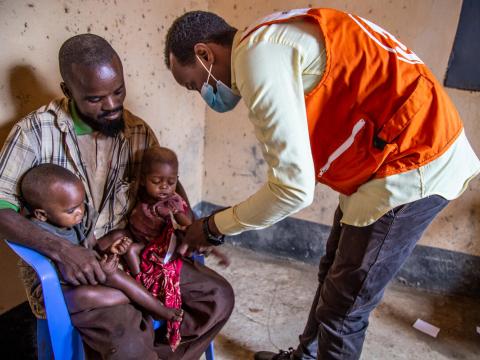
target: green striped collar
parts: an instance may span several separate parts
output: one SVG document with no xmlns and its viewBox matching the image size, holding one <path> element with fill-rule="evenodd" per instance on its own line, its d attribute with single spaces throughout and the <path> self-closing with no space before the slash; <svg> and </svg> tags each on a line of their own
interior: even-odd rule
<svg viewBox="0 0 480 360">
<path fill-rule="evenodd" d="M 81 119 L 78 113 L 75 105 L 73 101 L 69 100 L 69 108 L 72 119 L 73 120 L 74 128 L 76 135 L 82 135 L 91 134 L 93 131 L 93 129 Z"/>
</svg>

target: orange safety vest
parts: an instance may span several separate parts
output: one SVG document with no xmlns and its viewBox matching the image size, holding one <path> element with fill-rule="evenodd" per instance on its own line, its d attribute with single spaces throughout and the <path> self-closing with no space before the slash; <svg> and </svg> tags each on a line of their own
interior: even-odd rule
<svg viewBox="0 0 480 360">
<path fill-rule="evenodd" d="M 301 19 L 318 24 L 325 40 L 326 56 L 325 72 L 319 84 L 305 96 L 305 100 L 311 149 L 318 181 L 343 194 L 350 195 L 361 185 L 373 178 L 380 178 L 418 168 L 437 158 L 445 152 L 462 131 L 462 123 L 455 107 L 444 90 L 418 56 L 408 49 L 392 35 L 378 26 L 360 17 L 331 9 L 297 9 L 273 14 L 252 25 L 243 32 L 242 41 L 258 28 L 267 25 Z"/>
</svg>

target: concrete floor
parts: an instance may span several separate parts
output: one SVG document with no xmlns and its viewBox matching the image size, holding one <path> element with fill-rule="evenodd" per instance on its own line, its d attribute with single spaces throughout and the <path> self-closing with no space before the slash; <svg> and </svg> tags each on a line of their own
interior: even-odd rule
<svg viewBox="0 0 480 360">
<path fill-rule="evenodd" d="M 225 246 L 224 250 L 232 257 L 232 265 L 227 270 L 216 266 L 213 258 L 208 259 L 207 263 L 218 271 L 232 283 L 236 294 L 236 304 L 232 317 L 215 341 L 216 360 L 235 360 L 252 359 L 254 351 L 265 350 L 287 349 L 297 345 L 299 335 L 303 329 L 316 288 L 316 267 L 258 254 L 241 248 Z M 431 294 L 393 284 L 387 289 L 383 302 L 372 314 L 362 356 L 363 360 L 408 359 L 436 360 L 449 359 L 480 359 L 480 335 L 476 331 L 476 326 L 480 326 L 480 302 L 476 299 L 470 299 Z M 411 327 L 417 317 L 441 328 L 437 338 L 432 338 Z"/>
<path fill-rule="evenodd" d="M 236 305 L 231 318 L 215 341 L 216 360 L 243 360 L 252 359 L 254 351 L 267 350 L 286 349 L 297 345 L 298 337 L 303 328 L 316 287 L 316 268 L 313 266 L 258 254 L 251 251 L 226 245 L 222 249 L 232 257 L 232 265 L 226 269 L 216 266 L 213 258 L 207 259 L 207 263 L 226 277 L 233 285 L 236 295 Z M 426 360 L 459 359 L 480 359 L 480 334 L 476 333 L 476 326 L 480 326 L 480 300 L 431 294 L 393 284 L 387 290 L 383 302 L 372 314 L 362 357 L 363 360 L 418 359 Z M 16 276 L 16 257 L 0 241 L 0 280 L 2 287 L 0 294 L 0 314 L 25 300 L 24 292 Z M 418 317 L 441 328 L 438 338 L 432 338 L 414 329 L 412 325 Z"/>
</svg>

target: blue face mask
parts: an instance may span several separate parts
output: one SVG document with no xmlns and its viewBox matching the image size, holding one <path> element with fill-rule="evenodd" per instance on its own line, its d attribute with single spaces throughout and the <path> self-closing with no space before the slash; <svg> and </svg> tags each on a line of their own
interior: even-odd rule
<svg viewBox="0 0 480 360">
<path fill-rule="evenodd" d="M 212 64 L 209 69 L 204 65 L 201 59 L 197 55 L 197 58 L 201 64 L 208 73 L 207 81 L 203 85 L 201 91 L 201 95 L 210 108 L 216 111 L 221 113 L 229 111 L 233 109 L 237 104 L 240 101 L 241 97 L 233 93 L 232 89 L 227 86 L 222 82 L 218 80 L 211 74 Z M 216 93 L 213 88 L 209 83 L 210 75 L 216 82 Z"/>
</svg>

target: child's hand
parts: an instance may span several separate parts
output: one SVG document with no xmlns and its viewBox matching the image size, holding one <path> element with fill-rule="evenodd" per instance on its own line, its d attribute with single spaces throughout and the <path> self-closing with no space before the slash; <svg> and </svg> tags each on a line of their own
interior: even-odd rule
<svg viewBox="0 0 480 360">
<path fill-rule="evenodd" d="M 129 237 L 125 236 L 124 236 L 113 243 L 109 249 L 109 253 L 119 255 L 124 255 L 133 242 Z"/>
<path fill-rule="evenodd" d="M 154 210 L 154 213 L 159 217 L 164 219 L 169 217 L 170 210 L 168 207 L 168 200 L 167 200 L 155 206 L 153 210 Z"/>
<path fill-rule="evenodd" d="M 103 271 L 108 275 L 113 273 L 117 270 L 119 261 L 118 255 L 114 254 L 110 254 L 110 255 L 105 254 L 100 261 L 100 267 L 101 265 Z"/>
<path fill-rule="evenodd" d="M 166 201 L 166 205 L 170 211 L 174 214 L 178 212 L 184 211 L 183 210 L 183 202 L 184 202 L 180 195 L 179 195 L 175 193 L 173 196 Z"/>
<path fill-rule="evenodd" d="M 168 218 L 170 213 L 170 212 L 174 214 L 178 213 L 183 211 L 183 200 L 180 195 L 174 193 L 171 197 L 157 204 L 153 209 L 154 213 L 161 218 Z"/>
</svg>

